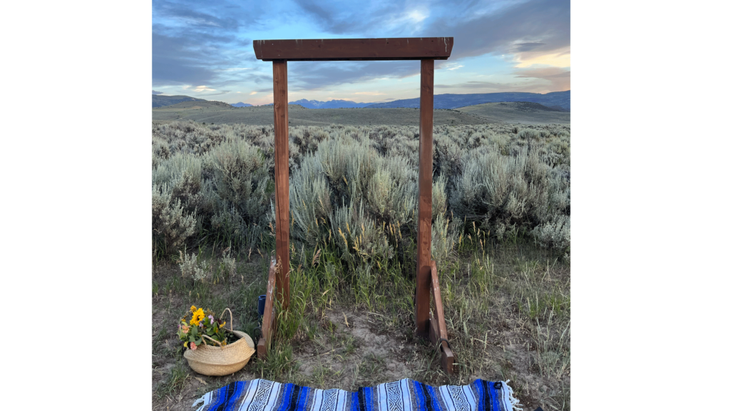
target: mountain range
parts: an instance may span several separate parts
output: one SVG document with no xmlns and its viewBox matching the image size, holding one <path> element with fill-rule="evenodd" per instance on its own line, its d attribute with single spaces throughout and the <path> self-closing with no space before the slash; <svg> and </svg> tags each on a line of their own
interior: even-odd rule
<svg viewBox="0 0 730 411">
<path fill-rule="evenodd" d="M 537 103 L 547 107 L 566 112 L 570 112 L 570 90 L 566 91 L 546 93 L 546 94 L 519 92 L 489 93 L 475 94 L 440 94 L 434 96 L 434 109 L 452 109 L 486 103 L 505 102 L 526 102 Z M 322 101 L 302 99 L 288 103 L 297 104 L 309 109 L 354 108 L 418 108 L 420 104 L 420 97 L 411 99 L 404 99 L 378 103 L 359 103 L 346 100 L 338 100 Z M 185 101 L 205 101 L 205 100 L 184 96 L 171 96 L 153 95 L 153 108 L 175 104 Z M 240 102 L 231 105 L 235 107 L 251 107 L 251 104 Z"/>
<path fill-rule="evenodd" d="M 538 103 L 546 107 L 558 109 L 562 111 L 570 111 L 570 90 L 566 91 L 546 93 L 546 94 L 519 92 L 489 93 L 479 94 L 440 94 L 434 96 L 434 109 L 452 109 L 479 104 L 498 102 L 527 102 Z M 420 105 L 420 98 L 414 98 L 412 99 L 405 99 L 382 103 L 374 103 L 367 106 L 369 108 L 418 108 Z"/>
</svg>

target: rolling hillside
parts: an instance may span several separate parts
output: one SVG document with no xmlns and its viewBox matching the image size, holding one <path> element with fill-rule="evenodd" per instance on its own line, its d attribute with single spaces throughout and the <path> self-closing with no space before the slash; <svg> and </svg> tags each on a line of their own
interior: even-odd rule
<svg viewBox="0 0 730 411">
<path fill-rule="evenodd" d="M 570 124 L 570 112 L 565 112 L 536 103 L 526 102 L 499 102 L 497 103 L 487 103 L 469 106 L 456 109 L 457 111 L 482 117 L 488 122 L 516 123 L 531 124 L 545 124 L 549 123 L 562 124 Z"/>
<path fill-rule="evenodd" d="M 152 108 L 168 106 L 176 104 L 187 101 L 208 101 L 206 100 L 200 99 L 182 95 L 169 96 L 163 95 L 154 95 L 153 93 L 152 98 Z"/>
</svg>

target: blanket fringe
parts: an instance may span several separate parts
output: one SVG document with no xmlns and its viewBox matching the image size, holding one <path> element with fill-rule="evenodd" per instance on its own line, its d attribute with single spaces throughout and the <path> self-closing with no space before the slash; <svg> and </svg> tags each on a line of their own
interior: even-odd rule
<svg viewBox="0 0 730 411">
<path fill-rule="evenodd" d="M 501 381 L 504 388 L 503 392 L 505 403 L 508 403 L 514 411 L 523 411 L 523 408 L 521 407 L 518 399 L 514 397 L 514 393 L 512 388 L 507 384 L 511 381 L 509 379 L 506 381 Z"/>
<path fill-rule="evenodd" d="M 198 399 L 192 404 L 192 408 L 195 408 L 197 404 L 202 403 L 198 409 L 195 411 L 200 411 L 209 403 L 209 399 L 210 393 L 205 393 L 202 397 Z"/>
</svg>

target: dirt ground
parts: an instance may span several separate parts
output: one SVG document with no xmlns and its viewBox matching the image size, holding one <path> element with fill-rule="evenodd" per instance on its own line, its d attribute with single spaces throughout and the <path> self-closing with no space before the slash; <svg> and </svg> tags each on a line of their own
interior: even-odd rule
<svg viewBox="0 0 730 411">
<path fill-rule="evenodd" d="M 290 351 L 272 352 L 266 362 L 258 360 L 255 354 L 241 371 L 222 377 L 201 376 L 190 369 L 182 356 L 181 344 L 176 335 L 176 322 L 189 306 L 193 291 L 181 295 L 168 284 L 179 274 L 176 267 L 157 268 L 153 278 L 159 286 L 153 297 L 153 368 L 152 372 L 153 410 L 190 410 L 194 401 L 205 393 L 235 381 L 261 378 L 319 388 L 337 388 L 353 391 L 361 387 L 407 378 L 432 385 L 467 384 L 478 378 L 493 381 L 511 379 L 510 385 L 526 411 L 540 406 L 546 410 L 570 409 L 569 315 L 555 310 L 555 304 L 543 303 L 543 295 L 557 295 L 555 290 L 569 290 L 569 266 L 551 267 L 536 263 L 511 265 L 496 269 L 495 281 L 494 291 L 490 292 L 488 313 L 459 313 L 458 297 L 445 302 L 448 333 L 458 361 L 464 364 L 457 376 L 447 376 L 440 369 L 438 356 L 429 342 L 414 337 L 412 313 L 405 312 L 395 318 L 387 313 L 372 312 L 362 308 L 335 304 L 322 312 L 308 318 L 288 347 Z M 263 288 L 263 282 L 246 286 L 249 300 Z M 240 295 L 242 288 L 229 285 L 229 295 Z M 255 308 L 250 308 L 251 315 L 235 314 L 245 318 L 256 318 Z M 225 287 L 212 287 L 213 295 L 224 292 Z M 261 263 L 249 263 L 253 270 L 260 270 Z M 535 284 L 539 284 L 541 291 L 530 294 Z M 231 307 L 236 314 L 244 311 L 243 307 Z M 453 292 L 457 297 L 461 287 L 456 284 Z M 529 304 L 534 297 L 537 309 Z M 228 282 L 241 282 L 242 277 Z"/>
</svg>

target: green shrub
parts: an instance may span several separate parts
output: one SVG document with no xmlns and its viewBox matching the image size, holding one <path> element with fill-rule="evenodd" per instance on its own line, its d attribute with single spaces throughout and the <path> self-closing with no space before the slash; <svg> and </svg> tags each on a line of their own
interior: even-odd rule
<svg viewBox="0 0 730 411">
<path fill-rule="evenodd" d="M 330 125 L 325 127 L 290 127 L 289 141 L 291 239 L 310 247 L 332 247 L 352 265 L 370 273 L 394 255 L 405 265 L 413 258 L 417 206 L 419 147 L 419 127 Z M 531 235 L 541 246 L 563 249 L 569 242 L 570 190 L 570 127 L 561 125 L 519 127 L 505 124 L 489 124 L 472 126 L 434 126 L 434 163 L 432 247 L 435 258 L 448 258 L 453 251 L 455 227 L 465 220 L 474 222 L 498 239 L 519 235 Z M 256 246 L 273 247 L 274 131 L 272 126 L 226 125 L 202 125 L 191 121 L 153 126 L 152 148 L 153 212 L 153 237 L 156 256 L 169 256 L 187 245 L 223 244 L 246 249 Z"/>
<path fill-rule="evenodd" d="M 545 248 L 551 249 L 555 249 L 559 251 L 565 252 L 570 245 L 570 220 L 569 216 L 561 215 L 552 220 L 541 224 L 534 228 L 531 234 L 533 235 L 536 243 Z"/>
<path fill-rule="evenodd" d="M 171 195 L 165 186 L 161 186 L 153 185 L 152 200 L 152 214 L 153 244 L 157 254 L 163 257 L 178 250 L 185 245 L 186 240 L 192 236 L 195 232 L 196 220 L 193 214 L 186 212 L 179 199 L 173 200 Z"/>
<path fill-rule="evenodd" d="M 270 207 L 269 195 L 273 192 L 273 184 L 267 171 L 268 162 L 259 150 L 243 140 L 234 140 L 223 143 L 210 152 L 205 159 L 206 171 L 211 174 L 212 189 L 218 200 L 217 211 L 223 211 L 235 210 L 235 214 L 247 223 L 264 223 Z"/>
<path fill-rule="evenodd" d="M 303 158 L 300 168 L 291 176 L 290 191 L 290 208 L 292 223 L 292 237 L 313 246 L 322 241 L 328 232 L 327 227 L 327 222 L 332 212 L 332 196 L 330 187 L 324 175 L 322 164 L 317 156 L 310 154 Z"/>
<path fill-rule="evenodd" d="M 492 231 L 500 241 L 506 233 L 515 234 L 519 232 L 525 233 L 531 230 L 538 224 L 546 220 L 546 214 L 559 212 L 565 196 L 558 194 L 564 183 L 552 170 L 550 166 L 540 161 L 538 154 L 534 151 L 528 154 L 527 150 L 523 149 L 515 156 L 505 156 L 488 150 L 477 150 L 471 153 L 465 162 L 465 169 L 451 197 L 451 204 L 456 214 L 481 223 L 482 229 Z"/>
</svg>

